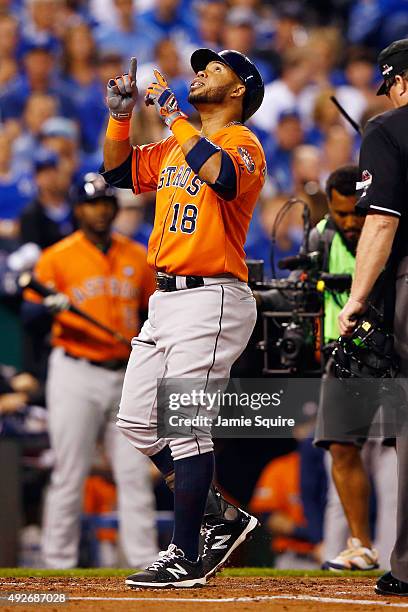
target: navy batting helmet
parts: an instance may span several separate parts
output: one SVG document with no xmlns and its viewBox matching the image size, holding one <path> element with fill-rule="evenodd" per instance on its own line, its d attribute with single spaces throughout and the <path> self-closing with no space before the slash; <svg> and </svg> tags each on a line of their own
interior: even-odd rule
<svg viewBox="0 0 408 612">
<path fill-rule="evenodd" d="M 247 57 L 238 51 L 232 50 L 224 50 L 219 53 L 207 48 L 201 48 L 192 53 L 191 60 L 191 65 L 195 73 L 205 69 L 211 61 L 218 61 L 228 66 L 239 78 L 244 84 L 246 89 L 243 100 L 243 121 L 245 121 L 257 111 L 263 101 L 264 93 L 264 85 L 263 80 L 258 70 L 253 62 Z"/>
<path fill-rule="evenodd" d="M 97 200 L 104 199 L 111 200 L 118 207 L 118 203 L 115 189 L 108 185 L 102 175 L 92 172 L 89 173 L 85 174 L 82 180 L 72 192 L 72 201 L 77 204 L 79 203 L 90 202 Z"/>
</svg>

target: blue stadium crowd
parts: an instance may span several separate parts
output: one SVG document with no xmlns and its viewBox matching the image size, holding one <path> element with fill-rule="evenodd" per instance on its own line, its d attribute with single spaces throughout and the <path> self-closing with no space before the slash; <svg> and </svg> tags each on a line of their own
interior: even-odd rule
<svg viewBox="0 0 408 612">
<path fill-rule="evenodd" d="M 379 49 L 408 34 L 408 0 L 0 0 L 0 309 L 13 309 L 16 290 L 14 273 L 32 267 L 40 251 L 73 232 L 75 227 L 70 198 L 72 187 L 86 172 L 98 172 L 102 161 L 102 147 L 108 116 L 105 100 L 107 80 L 127 70 L 131 55 L 138 58 L 138 86 L 142 95 L 156 66 L 166 77 L 184 112 L 194 121 L 198 117 L 187 99 L 192 73 L 188 59 L 195 48 L 235 49 L 249 56 L 258 66 L 266 84 L 264 103 L 248 124 L 264 146 L 268 168 L 267 181 L 251 224 L 246 246 L 247 258 L 265 260 L 265 275 L 270 275 L 271 234 L 278 209 L 291 197 L 297 196 L 310 204 L 313 225 L 328 211 L 324 188 L 327 176 L 338 166 L 356 161 L 361 137 L 342 117 L 330 98 L 333 94 L 361 127 L 372 116 L 389 108 L 388 98 L 374 95 L 381 78 L 375 62 Z M 34 378 L 18 379 L 12 372 L 22 370 L 21 356 L 15 353 L 12 341 L 0 351 L 0 413 L 28 403 L 41 404 L 41 371 L 33 369 Z M 154 198 L 151 194 L 135 196 L 125 190 L 118 194 L 120 207 L 115 229 L 147 245 L 154 215 Z M 140 104 L 132 119 L 131 138 L 133 145 L 156 141 L 166 136 L 166 129 L 152 108 Z M 297 253 L 302 240 L 302 210 L 293 206 L 276 233 L 275 258 Z"/>
</svg>

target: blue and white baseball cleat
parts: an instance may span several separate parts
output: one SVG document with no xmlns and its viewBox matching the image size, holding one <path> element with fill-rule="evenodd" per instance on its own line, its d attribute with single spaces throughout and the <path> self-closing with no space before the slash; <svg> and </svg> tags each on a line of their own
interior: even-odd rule
<svg viewBox="0 0 408 612">
<path fill-rule="evenodd" d="M 357 538 L 350 537 L 347 541 L 347 548 L 343 551 L 335 558 L 323 563 L 322 568 L 323 569 L 334 571 L 371 571 L 379 568 L 378 559 L 378 553 L 376 549 L 362 546 L 361 541 Z"/>
</svg>

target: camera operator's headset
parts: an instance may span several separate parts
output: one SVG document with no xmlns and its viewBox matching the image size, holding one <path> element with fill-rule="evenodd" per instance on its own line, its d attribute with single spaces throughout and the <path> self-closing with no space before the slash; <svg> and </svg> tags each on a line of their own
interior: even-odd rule
<svg viewBox="0 0 408 612">
<path fill-rule="evenodd" d="M 318 250 L 322 255 L 322 264 L 321 269 L 326 272 L 329 272 L 329 262 L 330 250 L 336 231 L 337 231 L 333 221 L 329 214 L 325 214 L 324 220 L 326 220 L 326 224 L 322 232 L 314 228 L 319 235 L 317 240 L 315 244 L 313 244 L 312 235 L 309 239 L 309 250 L 312 251 Z"/>
</svg>

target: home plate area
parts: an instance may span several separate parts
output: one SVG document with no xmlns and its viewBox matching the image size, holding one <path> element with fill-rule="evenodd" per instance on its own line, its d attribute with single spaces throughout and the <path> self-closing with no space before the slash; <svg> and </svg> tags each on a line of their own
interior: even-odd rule
<svg viewBox="0 0 408 612">
<path fill-rule="evenodd" d="M 0 611 L 47 610 L 66 612 L 161 611 L 227 612 L 261 610 L 265 612 L 297 611 L 295 612 L 327 611 L 370 612 L 375 610 L 398 609 L 408 609 L 408 599 L 380 597 L 374 594 L 375 577 L 305 576 L 234 576 L 223 574 L 213 580 L 206 586 L 198 589 L 130 590 L 124 584 L 124 576 L 90 576 L 84 575 L 42 576 L 38 569 L 31 576 L 13 577 L 11 569 L 9 575 L 2 578 L 0 588 Z M 67 603 L 10 603 L 6 597 L 11 593 L 65 593 L 68 597 Z"/>
</svg>

